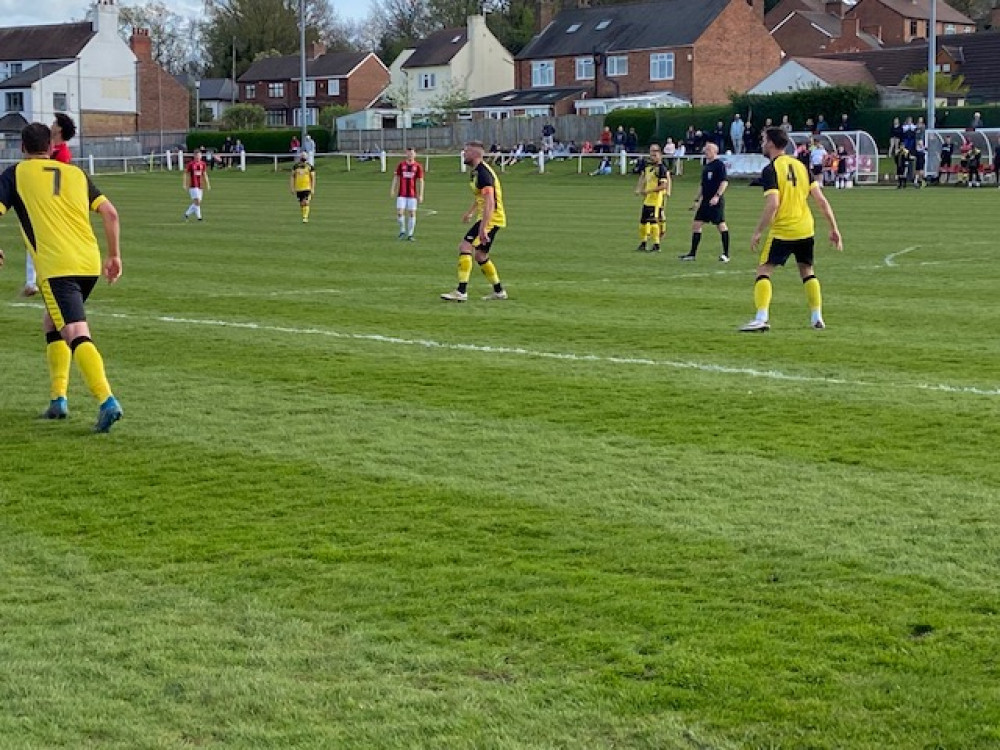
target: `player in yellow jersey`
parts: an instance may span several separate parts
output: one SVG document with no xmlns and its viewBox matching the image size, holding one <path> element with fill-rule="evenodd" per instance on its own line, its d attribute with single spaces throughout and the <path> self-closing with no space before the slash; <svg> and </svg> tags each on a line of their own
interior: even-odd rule
<svg viewBox="0 0 1000 750">
<path fill-rule="evenodd" d="M 31 123 L 21 131 L 22 149 L 26 159 L 0 174 L 0 216 L 13 208 L 20 222 L 27 249 L 33 257 L 38 277 L 38 284 L 45 308 L 43 323 L 47 344 L 46 352 L 51 381 L 51 402 L 42 417 L 59 420 L 68 416 L 67 395 L 70 365 L 75 360 L 86 384 L 100 405 L 95 431 L 106 432 L 122 417 L 122 410 L 108 383 L 102 358 L 90 336 L 84 305 L 102 272 L 100 249 L 90 223 L 89 211 L 99 213 L 103 223 L 109 252 L 102 271 L 110 284 L 118 280 L 122 271 L 119 241 L 119 219 L 116 209 L 79 168 L 49 159 L 52 132 L 43 123 Z"/>
<path fill-rule="evenodd" d="M 645 252 L 647 248 L 647 242 L 652 239 L 651 252 L 660 252 L 661 235 L 665 230 L 664 212 L 666 199 L 671 193 L 671 180 L 669 172 L 662 160 L 662 154 L 659 144 L 650 144 L 649 157 L 640 174 L 635 193 L 643 198 L 639 233 L 641 239 L 636 251 Z"/>
<path fill-rule="evenodd" d="M 314 168 L 309 164 L 307 152 L 302 151 L 293 167 L 290 182 L 290 190 L 298 199 L 303 223 L 308 223 L 310 210 L 311 199 L 314 195 L 316 181 Z"/>
<path fill-rule="evenodd" d="M 489 254 L 498 229 L 506 226 L 503 193 L 499 179 L 493 169 L 484 162 L 485 147 L 481 142 L 473 141 L 465 144 L 463 160 L 471 173 L 470 184 L 474 197 L 473 204 L 463 217 L 463 222 L 468 222 L 475 216 L 477 220 L 469 229 L 459 246 L 458 283 L 456 290 L 441 295 L 442 300 L 458 302 L 468 301 L 467 288 L 471 273 L 473 256 L 494 290 L 483 300 L 506 300 L 508 295 L 501 283 L 496 269 Z"/>
<path fill-rule="evenodd" d="M 816 202 L 829 225 L 829 239 L 839 252 L 843 249 L 842 239 L 834 213 L 819 184 L 800 161 L 784 153 L 789 141 L 786 133 L 780 128 L 768 128 L 763 133 L 762 151 L 772 162 L 762 171 L 762 183 L 765 195 L 765 207 L 751 241 L 751 250 L 756 250 L 765 231 L 769 231 L 761 252 L 754 289 L 756 318 L 739 329 L 744 332 L 769 331 L 769 310 L 772 294 L 771 276 L 776 266 L 782 266 L 794 254 L 806 293 L 813 329 L 823 329 L 821 289 L 813 267 L 814 243 L 814 221 L 808 202 L 810 196 Z"/>
</svg>

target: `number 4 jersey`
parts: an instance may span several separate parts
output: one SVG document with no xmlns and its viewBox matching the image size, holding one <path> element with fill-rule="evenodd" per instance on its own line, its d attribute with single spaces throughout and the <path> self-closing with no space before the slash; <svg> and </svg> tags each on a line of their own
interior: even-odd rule
<svg viewBox="0 0 1000 750">
<path fill-rule="evenodd" d="M 29 158 L 5 170 L 0 177 L 0 216 L 12 208 L 17 214 L 28 250 L 32 255 L 40 279 L 67 276 L 98 276 L 101 272 L 101 259 L 99 246 L 89 220 L 89 211 L 95 211 L 107 200 L 93 184 L 84 172 L 75 166 L 41 158 Z"/>
<path fill-rule="evenodd" d="M 808 199 L 813 180 L 812 176 L 799 160 L 787 155 L 780 155 L 762 171 L 762 185 L 765 193 L 778 192 L 780 203 L 770 229 L 770 237 L 775 239 L 790 240 L 806 239 L 814 236 L 814 220 L 808 204 Z"/>
</svg>

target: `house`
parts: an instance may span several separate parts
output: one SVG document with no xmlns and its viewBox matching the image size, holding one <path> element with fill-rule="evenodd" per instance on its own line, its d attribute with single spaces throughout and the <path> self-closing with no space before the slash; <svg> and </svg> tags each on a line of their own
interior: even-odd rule
<svg viewBox="0 0 1000 750">
<path fill-rule="evenodd" d="M 634 4 L 564 9 L 516 56 L 515 91 L 508 93 L 520 97 L 527 91 L 551 93 L 579 90 L 579 96 L 555 98 L 536 114 L 600 113 L 624 106 L 651 106 L 678 103 L 701 105 L 726 102 L 730 91 L 743 91 L 780 65 L 782 51 L 763 25 L 763 0 L 664 0 Z"/>
<path fill-rule="evenodd" d="M 485 17 L 481 15 L 468 16 L 466 27 L 442 29 L 399 54 L 390 67 L 392 97 L 398 106 L 405 101 L 404 108 L 418 115 L 431 113 L 439 108 L 439 103 L 450 96 L 457 95 L 471 100 L 510 90 L 514 85 L 514 59 L 487 27 Z"/>
<path fill-rule="evenodd" d="M 842 0 L 783 0 L 765 15 L 765 24 L 787 56 L 811 56 L 825 53 L 855 51 L 878 48 L 882 46 L 879 38 L 861 30 L 861 21 L 857 18 L 846 18 L 847 11 L 853 6 Z"/>
<path fill-rule="evenodd" d="M 961 33 L 937 38 L 936 65 L 938 72 L 963 76 L 965 85 L 969 87 L 967 99 L 976 102 L 1000 102 L 1000 67 L 997 63 L 1000 58 L 1000 29 L 975 33 Z M 844 53 L 827 56 L 828 60 L 860 61 L 864 64 L 878 87 L 898 87 L 907 75 L 927 70 L 928 45 L 926 41 L 918 41 L 907 45 L 864 52 Z"/>
<path fill-rule="evenodd" d="M 356 52 L 327 52 L 324 44 L 312 43 L 307 51 L 305 91 L 307 102 L 307 125 L 317 124 L 319 111 L 328 106 L 343 106 L 352 111 L 366 108 L 376 100 L 389 83 L 389 70 L 374 53 Z M 301 126 L 300 55 L 258 59 L 238 80 L 240 102 L 261 105 L 267 112 L 267 124 L 277 126 Z"/>
<path fill-rule="evenodd" d="M 200 111 L 209 116 L 211 120 L 218 120 L 229 107 L 238 100 L 237 87 L 233 80 L 228 78 L 203 78 L 193 82 Z M 205 116 L 199 114 L 200 119 Z"/>
<path fill-rule="evenodd" d="M 165 70 L 154 62 L 152 46 L 149 30 L 140 28 L 133 31 L 129 45 L 136 59 L 136 66 L 138 97 L 138 106 L 136 128 L 139 132 L 151 133 L 157 131 L 186 131 L 189 126 L 189 113 L 190 95 L 187 89 Z"/>
<path fill-rule="evenodd" d="M 837 86 L 865 84 L 874 87 L 876 82 L 863 61 L 805 57 L 788 58 L 780 67 L 750 89 L 747 93 L 763 95 Z"/>
<path fill-rule="evenodd" d="M 56 112 L 64 112 L 76 120 L 81 135 L 94 136 L 136 132 L 138 107 L 135 56 L 118 34 L 118 8 L 113 0 L 97 0 L 84 22 L 7 28 L 0 28 L 0 114 L 8 124 L 19 120 L 51 122 Z"/>
<path fill-rule="evenodd" d="M 879 38 L 885 46 L 896 46 L 929 37 L 931 2 L 936 2 L 936 35 L 949 35 L 976 32 L 976 25 L 974 21 L 941 0 L 859 0 L 854 6 L 846 12 L 845 19 L 858 19 L 862 31 Z"/>
</svg>

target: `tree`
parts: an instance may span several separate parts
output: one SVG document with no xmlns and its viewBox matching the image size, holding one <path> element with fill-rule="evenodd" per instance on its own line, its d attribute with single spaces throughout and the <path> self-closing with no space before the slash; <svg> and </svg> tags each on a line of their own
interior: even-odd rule
<svg viewBox="0 0 1000 750">
<path fill-rule="evenodd" d="M 430 109 L 446 123 L 451 123 L 455 121 L 460 111 L 466 109 L 470 106 L 470 102 L 467 91 L 463 88 L 454 86 L 450 81 L 444 88 L 441 94 L 429 102 Z"/>
<path fill-rule="evenodd" d="M 122 7 L 119 16 L 119 33 L 127 42 L 136 29 L 147 29 L 152 43 L 152 55 L 154 62 L 173 75 L 195 72 L 197 67 L 196 34 L 192 34 L 193 23 L 168 8 L 166 4 L 160 0 L 154 0 L 139 5 Z"/>
<path fill-rule="evenodd" d="M 234 47 L 236 56 L 235 72 L 237 77 L 245 72 L 260 53 L 275 50 L 281 55 L 292 55 L 299 51 L 298 0 L 205 0 L 206 19 L 202 25 L 202 35 L 209 76 L 228 77 L 232 74 Z M 318 41 L 322 38 L 333 18 L 329 0 L 306 0 L 306 43 Z"/>
<path fill-rule="evenodd" d="M 344 105 L 330 105 L 323 108 L 319 114 L 319 126 L 333 133 L 336 131 L 336 119 L 350 113 L 350 109 Z"/>
<path fill-rule="evenodd" d="M 970 87 L 964 84 L 964 76 L 960 75 L 952 76 L 938 71 L 935 75 L 935 95 L 967 95 Z M 903 87 L 923 92 L 927 92 L 929 79 L 927 70 L 907 75 L 902 82 Z"/>
<path fill-rule="evenodd" d="M 236 104 L 226 109 L 220 119 L 223 130 L 254 130 L 264 128 L 266 121 L 266 110 L 259 105 L 249 104 Z"/>
</svg>

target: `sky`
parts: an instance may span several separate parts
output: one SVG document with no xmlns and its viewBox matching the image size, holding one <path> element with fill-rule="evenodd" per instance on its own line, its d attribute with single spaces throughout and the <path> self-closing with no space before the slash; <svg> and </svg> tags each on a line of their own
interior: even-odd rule
<svg viewBox="0 0 1000 750">
<path fill-rule="evenodd" d="M 82 19 L 91 3 L 86 0 L 48 0 L 36 3 L 26 3 L 22 0 L 0 0 L 0 26 L 14 26 L 63 23 Z M 345 19 L 359 20 L 366 17 L 371 7 L 371 0 L 333 0 L 332 4 L 338 16 Z M 178 14 L 192 16 L 199 15 L 203 6 L 202 0 L 170 0 L 169 4 Z M 125 1 L 124 5 L 134 4 Z"/>
</svg>

